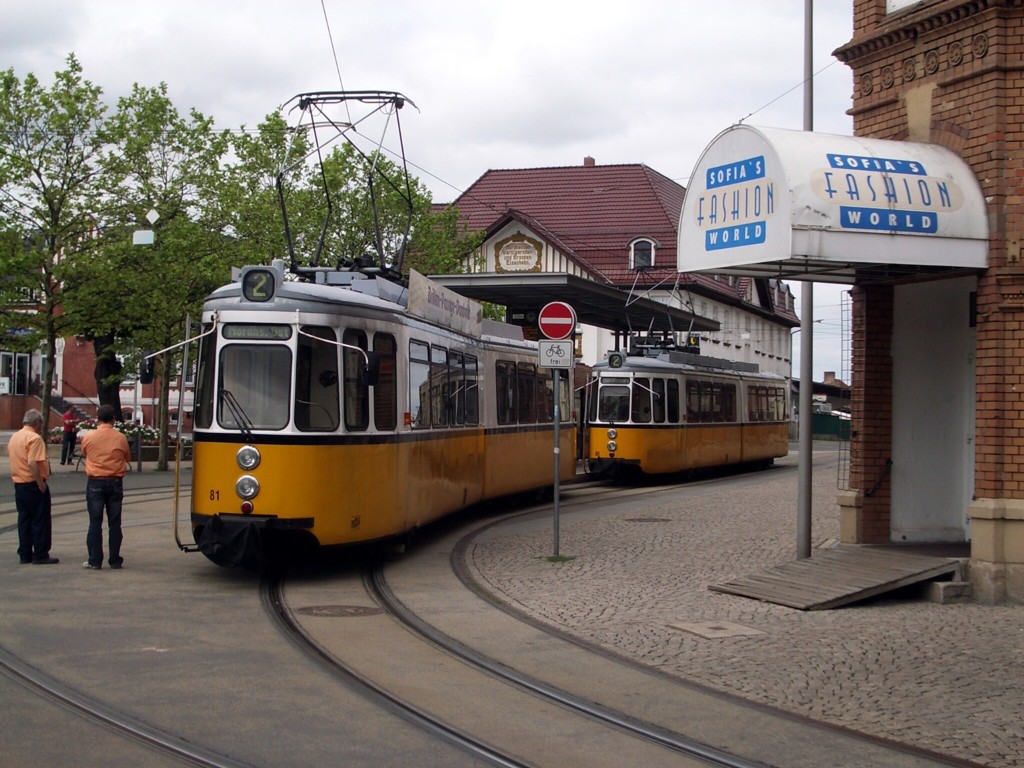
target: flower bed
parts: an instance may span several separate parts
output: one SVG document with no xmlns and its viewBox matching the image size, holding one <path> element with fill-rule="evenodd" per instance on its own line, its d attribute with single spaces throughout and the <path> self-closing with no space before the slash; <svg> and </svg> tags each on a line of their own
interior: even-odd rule
<svg viewBox="0 0 1024 768">
<path fill-rule="evenodd" d="M 141 442 L 144 447 L 150 446 L 157 447 L 159 443 L 159 432 L 152 427 L 131 422 L 115 422 L 113 427 L 127 436 L 130 445 L 134 448 L 137 440 L 141 438 Z M 98 422 L 94 419 L 88 419 L 78 422 L 77 431 L 79 438 L 83 432 L 96 428 Z M 50 430 L 48 442 L 59 444 L 63 439 L 63 430 L 60 426 Z M 192 442 L 190 437 L 182 436 L 181 441 L 182 445 L 188 447 Z M 174 443 L 173 438 L 169 438 L 169 446 L 173 453 Z"/>
</svg>

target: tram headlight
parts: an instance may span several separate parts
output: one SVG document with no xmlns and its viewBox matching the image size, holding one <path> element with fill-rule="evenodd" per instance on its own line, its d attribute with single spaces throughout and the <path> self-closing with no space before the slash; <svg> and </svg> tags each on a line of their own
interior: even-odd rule
<svg viewBox="0 0 1024 768">
<path fill-rule="evenodd" d="M 617 449 L 617 443 L 613 440 L 609 440 L 607 443 L 607 449 L 610 453 L 614 453 Z"/>
<path fill-rule="evenodd" d="M 613 428 L 607 430 L 607 438 L 610 440 L 615 440 L 617 437 L 617 430 Z"/>
<path fill-rule="evenodd" d="M 253 446 L 247 445 L 239 449 L 236 454 L 236 460 L 239 467 L 245 471 L 249 471 L 255 468 L 260 464 L 261 456 L 257 448 Z"/>
<path fill-rule="evenodd" d="M 249 500 L 257 496 L 259 492 L 259 483 L 257 479 L 250 475 L 244 475 L 236 481 L 235 488 L 237 495 L 244 500 Z"/>
</svg>

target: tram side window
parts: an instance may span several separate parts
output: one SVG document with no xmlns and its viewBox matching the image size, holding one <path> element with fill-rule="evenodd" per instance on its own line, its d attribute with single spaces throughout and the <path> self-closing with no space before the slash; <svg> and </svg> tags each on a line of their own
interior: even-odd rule
<svg viewBox="0 0 1024 768">
<path fill-rule="evenodd" d="M 518 420 L 521 424 L 537 423 L 538 419 L 538 400 L 537 369 L 534 364 L 526 363 L 519 363 L 517 376 L 519 397 Z"/>
<path fill-rule="evenodd" d="M 687 422 L 700 422 L 700 391 L 699 382 L 691 380 L 687 380 L 686 385 L 686 398 Z"/>
<path fill-rule="evenodd" d="M 212 334 L 204 336 L 201 340 L 198 355 L 198 371 L 196 381 L 194 419 L 195 426 L 202 428 L 209 428 L 213 422 L 213 410 L 214 395 L 213 376 L 215 364 L 215 355 L 216 345 Z M 203 326 L 204 333 L 210 330 L 209 324 Z"/>
<path fill-rule="evenodd" d="M 660 378 L 652 379 L 652 409 L 653 421 L 656 423 L 664 423 L 666 416 L 666 407 L 665 380 Z"/>
<path fill-rule="evenodd" d="M 517 413 L 517 399 L 516 368 L 514 362 L 498 360 L 495 369 L 497 417 L 497 424 L 515 424 Z"/>
<path fill-rule="evenodd" d="M 646 377 L 635 377 L 632 383 L 632 401 L 631 418 L 634 423 L 650 423 L 652 416 L 651 393 L 650 379 Z"/>
<path fill-rule="evenodd" d="M 451 413 L 452 401 L 449 380 L 448 357 L 448 350 L 440 347 L 431 347 L 431 381 L 430 385 L 431 405 L 434 426 L 447 426 L 451 421 Z"/>
<path fill-rule="evenodd" d="M 573 421 L 572 403 L 572 390 L 570 386 L 569 375 L 569 371 L 565 370 L 558 370 L 559 388 L 559 396 L 560 420 L 563 422 L 569 422 Z"/>
<path fill-rule="evenodd" d="M 774 388 L 773 409 L 772 419 L 778 421 L 785 421 L 787 418 L 787 410 L 785 392 L 785 388 Z"/>
<path fill-rule="evenodd" d="M 452 351 L 450 358 L 450 373 L 452 425 L 476 425 L 478 421 L 477 380 L 477 365 L 476 358 L 459 352 Z"/>
<path fill-rule="evenodd" d="M 465 424 L 476 426 L 479 422 L 479 390 L 478 386 L 479 380 L 477 358 L 469 355 L 464 357 L 465 367 L 464 387 L 465 410 Z"/>
<path fill-rule="evenodd" d="M 220 355 L 217 418 L 219 425 L 228 429 L 242 428 L 279 430 L 285 428 L 289 422 L 290 393 L 292 362 L 290 349 L 282 345 L 252 344 L 231 344 L 222 348 Z"/>
<path fill-rule="evenodd" d="M 784 388 L 758 386 L 750 388 L 748 396 L 752 421 L 783 421 L 787 420 L 785 393 Z"/>
<path fill-rule="evenodd" d="M 450 422 L 454 426 L 462 426 L 465 422 L 465 357 L 461 352 L 451 351 L 450 356 L 450 370 L 449 379 L 451 391 L 449 398 L 451 414 Z"/>
<path fill-rule="evenodd" d="M 410 341 L 409 384 L 409 405 L 410 423 L 413 428 L 425 428 L 431 425 L 429 384 L 430 378 L 430 350 L 427 344 L 416 341 Z"/>
<path fill-rule="evenodd" d="M 555 381 L 549 373 L 541 371 L 538 376 L 539 417 L 542 422 L 553 422 L 556 391 Z M 557 391 L 560 422 L 572 421 L 572 415 L 570 409 L 570 394 L 568 386 L 568 371 L 556 369 L 557 375 Z"/>
<path fill-rule="evenodd" d="M 721 383 L 704 380 L 689 380 L 686 385 L 687 391 L 687 421 L 698 423 L 708 423 L 728 421 L 734 419 L 728 415 L 735 412 L 735 389 L 733 385 L 722 385 Z"/>
<path fill-rule="evenodd" d="M 767 420 L 767 392 L 765 387 L 761 386 L 751 386 L 748 391 L 748 404 L 750 419 L 752 421 L 763 421 Z"/>
<path fill-rule="evenodd" d="M 338 358 L 335 333 L 331 328 L 306 326 L 301 328 L 297 341 L 295 377 L 295 427 L 304 431 L 335 431 L 339 424 L 339 391 Z"/>
<path fill-rule="evenodd" d="M 393 335 L 384 333 L 375 333 L 374 338 L 374 350 L 380 357 L 380 371 L 378 381 L 373 390 L 374 425 L 378 431 L 389 431 L 397 428 L 397 343 Z"/>
<path fill-rule="evenodd" d="M 719 403 L 720 407 L 718 413 L 717 421 L 728 422 L 733 422 L 737 421 L 737 411 L 736 404 L 737 400 L 735 384 L 728 383 L 714 385 L 721 390 Z"/>
<path fill-rule="evenodd" d="M 669 379 L 667 382 L 667 419 L 669 423 L 679 423 L 680 419 L 680 410 L 679 381 L 675 379 Z"/>
<path fill-rule="evenodd" d="M 668 384 L 668 390 L 669 409 L 668 418 L 670 424 L 679 424 L 679 381 L 675 379 L 669 379 Z"/>
<path fill-rule="evenodd" d="M 364 351 L 368 349 L 366 333 L 361 330 L 346 329 L 341 340 L 347 346 L 342 348 L 344 383 L 344 417 L 346 429 L 354 431 L 365 431 L 369 425 L 369 386 L 362 381 L 361 372 L 365 363 L 364 355 L 352 347 L 357 347 Z"/>
<path fill-rule="evenodd" d="M 540 371 L 537 377 L 538 419 L 542 422 L 552 422 L 554 413 L 554 393 L 555 395 L 554 383 L 549 373 L 545 371 Z"/>
</svg>

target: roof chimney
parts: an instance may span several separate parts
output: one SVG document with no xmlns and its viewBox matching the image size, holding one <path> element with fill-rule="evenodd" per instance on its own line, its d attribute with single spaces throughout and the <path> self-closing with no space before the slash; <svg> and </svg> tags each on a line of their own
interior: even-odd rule
<svg viewBox="0 0 1024 768">
<path fill-rule="evenodd" d="M 590 156 L 584 156 L 583 167 L 593 167 L 597 164 L 594 158 Z"/>
</svg>

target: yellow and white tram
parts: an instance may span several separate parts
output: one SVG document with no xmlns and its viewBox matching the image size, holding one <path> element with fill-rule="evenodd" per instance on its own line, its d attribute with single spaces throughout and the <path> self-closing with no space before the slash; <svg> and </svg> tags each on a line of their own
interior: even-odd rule
<svg viewBox="0 0 1024 768">
<path fill-rule="evenodd" d="M 768 465 L 788 452 L 788 382 L 783 376 L 757 372 L 756 367 L 679 352 L 665 350 L 655 357 L 614 352 L 593 368 L 589 385 L 586 441 L 588 469 L 592 472 L 661 474 L 736 464 Z"/>
<path fill-rule="evenodd" d="M 409 288 L 355 271 L 308 271 L 306 280 L 295 279 L 278 260 L 270 266 L 244 267 L 238 281 L 217 290 L 205 302 L 196 392 L 191 523 L 197 547 L 213 561 L 225 565 L 257 565 L 280 546 L 296 543 L 324 547 L 382 540 L 404 534 L 441 516 L 488 499 L 554 484 L 553 412 L 556 396 L 564 428 L 560 430 L 559 479 L 570 480 L 576 471 L 570 385 L 563 371 L 556 388 L 549 371 L 539 369 L 536 345 L 523 341 L 520 329 L 482 319 L 479 306 L 412 273 Z"/>
</svg>

